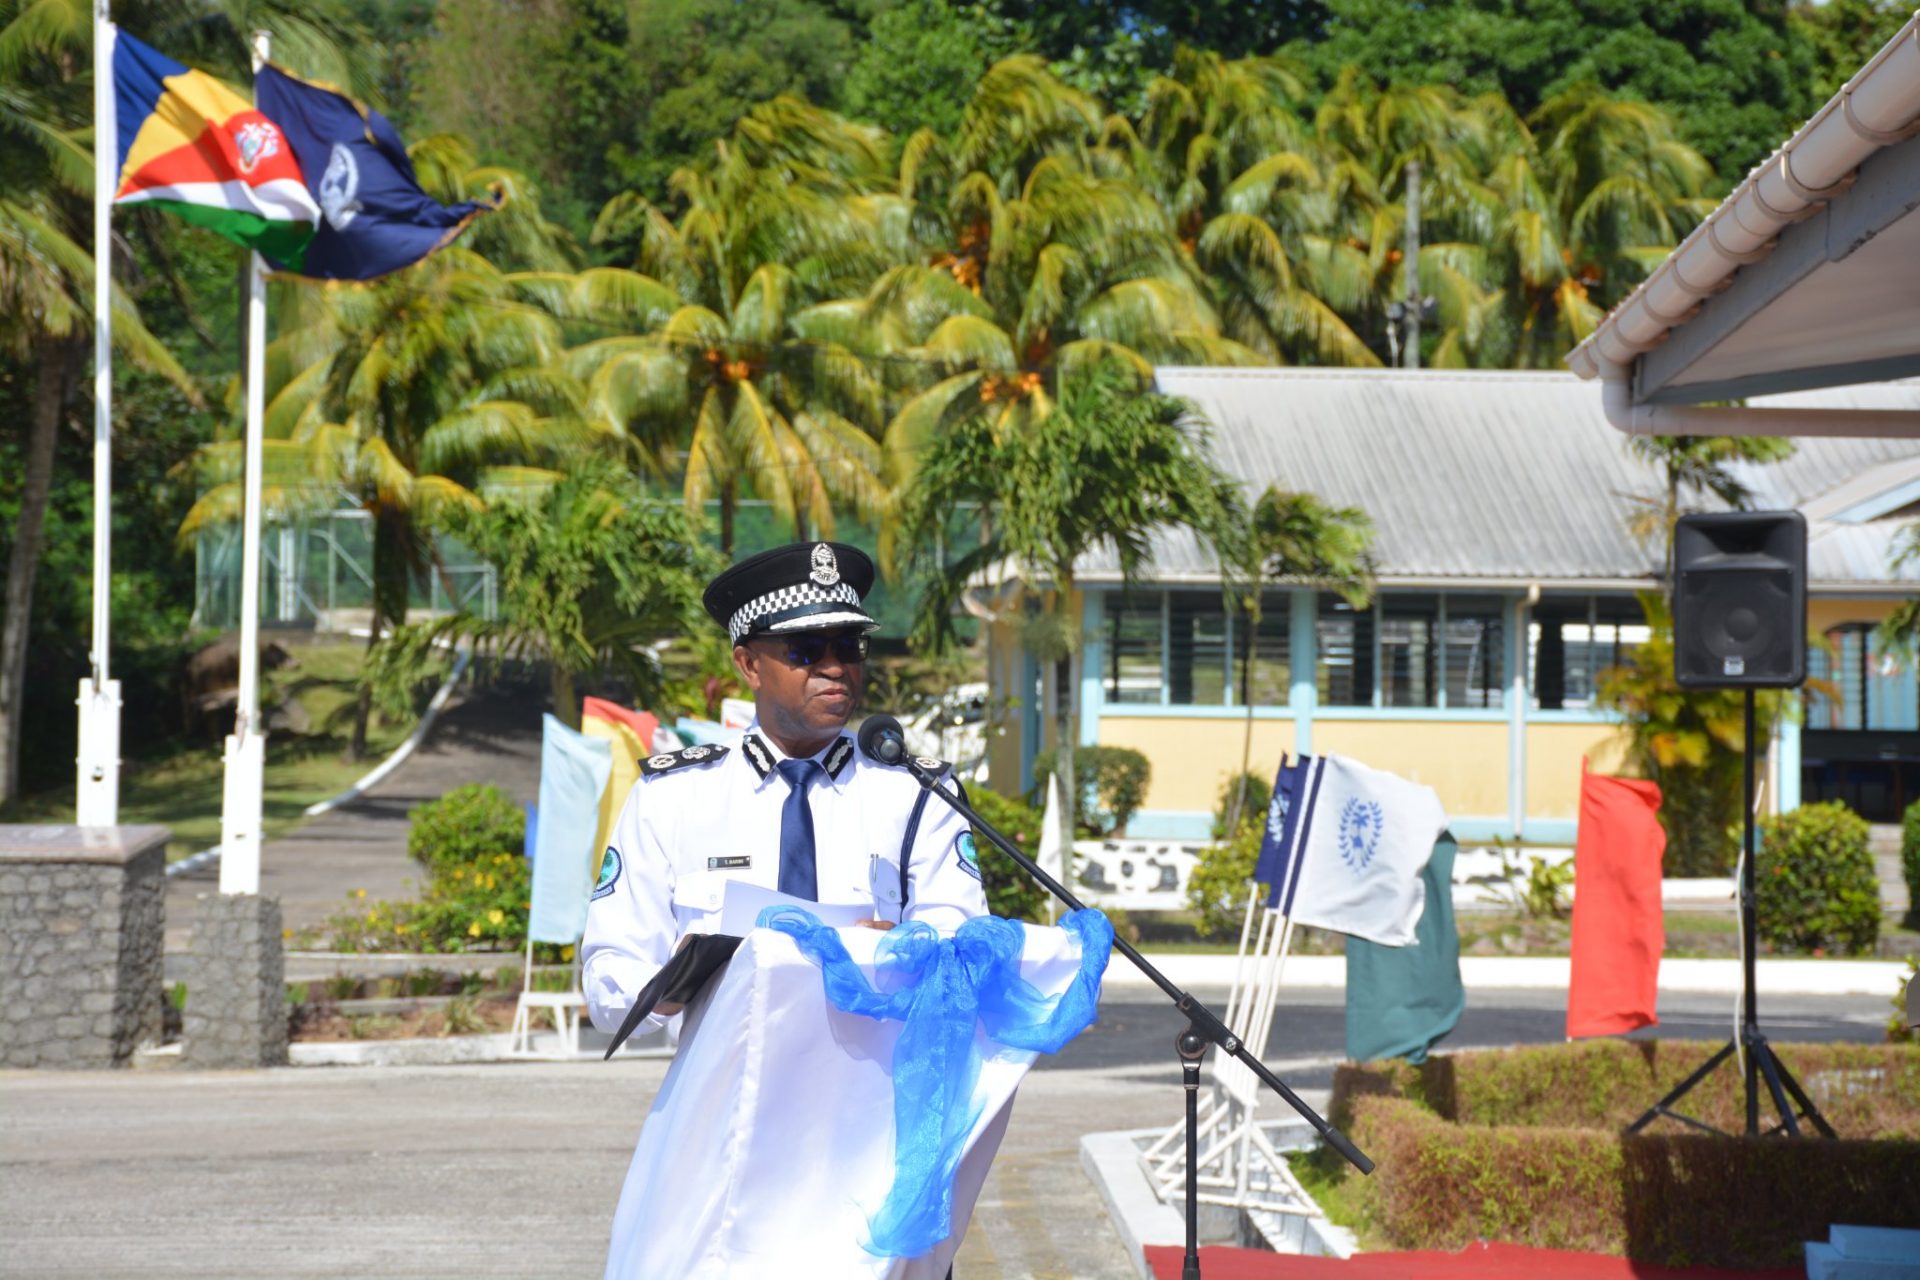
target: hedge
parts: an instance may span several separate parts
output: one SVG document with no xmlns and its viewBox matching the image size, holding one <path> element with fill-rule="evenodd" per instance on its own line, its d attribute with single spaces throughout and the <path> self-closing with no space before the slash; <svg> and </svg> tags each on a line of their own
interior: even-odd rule
<svg viewBox="0 0 1920 1280">
<path fill-rule="evenodd" d="M 1708 1043 L 1602 1041 L 1433 1057 L 1419 1068 L 1400 1063 L 1338 1068 L 1331 1115 L 1379 1164 L 1375 1174 L 1355 1185 L 1354 1204 L 1389 1247 L 1456 1250 L 1478 1238 L 1609 1253 L 1660 1265 L 1776 1266 L 1797 1262 L 1805 1240 L 1824 1239 L 1832 1222 L 1912 1227 L 1920 1217 L 1920 1048 L 1882 1045 L 1787 1045 L 1779 1053 L 1843 1139 L 1723 1138 L 1682 1131 L 1664 1120 L 1642 1135 L 1625 1137 L 1622 1129 L 1720 1046 Z M 1687 1096 L 1681 1109 L 1731 1132 L 1744 1127 L 1743 1079 L 1732 1064 L 1724 1064 Z M 1763 1118 L 1775 1115 L 1763 1097 Z"/>
</svg>

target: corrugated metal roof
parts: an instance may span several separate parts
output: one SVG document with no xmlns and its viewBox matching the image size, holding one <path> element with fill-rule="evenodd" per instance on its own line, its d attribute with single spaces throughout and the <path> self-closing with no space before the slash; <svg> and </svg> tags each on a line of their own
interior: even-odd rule
<svg viewBox="0 0 1920 1280">
<path fill-rule="evenodd" d="M 1193 401 L 1208 421 L 1216 461 L 1255 495 L 1271 484 L 1365 510 L 1376 524 L 1376 556 L 1384 581 L 1645 581 L 1655 569 L 1656 556 L 1627 531 L 1634 513 L 1662 500 L 1659 471 L 1629 454 L 1628 440 L 1603 417 L 1600 386 L 1563 373 L 1188 368 L 1159 368 L 1159 388 Z M 1920 440 L 1801 440 L 1793 458 L 1744 477 L 1757 490 L 1797 505 L 1877 464 L 1920 453 Z M 1873 566 L 1865 528 L 1884 545 L 1892 535 L 1876 521 L 1810 558 L 1814 586 L 1889 583 L 1883 557 Z M 1194 537 L 1181 531 L 1156 539 L 1147 581 L 1215 581 L 1219 568 Z M 1769 402 L 1811 402 L 1920 408 L 1920 383 L 1765 398 Z M 1077 571 L 1085 582 L 1117 580 L 1118 562 L 1109 549 L 1085 558 Z M 1829 525 L 1816 528 L 1815 547 L 1824 545 Z"/>
</svg>

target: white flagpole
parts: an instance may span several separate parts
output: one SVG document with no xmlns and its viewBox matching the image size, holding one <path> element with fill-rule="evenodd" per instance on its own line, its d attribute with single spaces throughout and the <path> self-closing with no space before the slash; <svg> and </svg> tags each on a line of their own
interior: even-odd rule
<svg viewBox="0 0 1920 1280">
<path fill-rule="evenodd" d="M 112 64 L 114 29 L 110 23 L 109 0 L 93 0 L 94 69 L 94 244 L 95 394 L 92 610 L 89 676 L 80 681 L 76 797 L 76 821 L 84 827 L 116 825 L 119 773 L 120 685 L 109 676 L 110 628 L 111 475 L 112 406 L 111 397 L 111 207 L 116 183 L 118 151 Z"/>
<path fill-rule="evenodd" d="M 265 731 L 260 717 L 258 691 L 264 366 L 266 332 L 265 271 L 258 252 L 250 254 L 245 385 L 244 498 L 238 689 L 235 730 L 226 740 L 222 824 L 222 848 L 219 887 L 222 894 L 258 894 L 263 807 Z M 260 30 L 253 35 L 253 68 L 256 73 L 269 56 L 269 34 Z"/>
</svg>

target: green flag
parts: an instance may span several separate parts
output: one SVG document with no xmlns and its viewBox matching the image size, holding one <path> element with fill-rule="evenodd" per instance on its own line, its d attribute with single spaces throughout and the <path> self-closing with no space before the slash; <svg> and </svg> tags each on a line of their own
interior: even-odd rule
<svg viewBox="0 0 1920 1280">
<path fill-rule="evenodd" d="M 1449 831 L 1442 833 L 1422 874 L 1426 899 L 1413 944 L 1392 948 L 1353 937 L 1346 937 L 1346 1049 L 1350 1060 L 1365 1061 L 1404 1056 L 1415 1064 L 1424 1061 L 1430 1048 L 1455 1028 L 1467 1002 L 1459 968 L 1459 944 L 1452 902 L 1452 873 L 1458 845 Z"/>
</svg>

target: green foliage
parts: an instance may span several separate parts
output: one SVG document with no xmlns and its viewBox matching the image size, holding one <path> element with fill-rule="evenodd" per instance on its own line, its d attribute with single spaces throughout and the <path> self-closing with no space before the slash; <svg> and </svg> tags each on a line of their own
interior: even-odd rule
<svg viewBox="0 0 1920 1280">
<path fill-rule="evenodd" d="M 1258 774 L 1247 772 L 1228 777 L 1222 784 L 1213 820 L 1212 835 L 1215 841 L 1226 839 L 1230 816 L 1238 816 L 1232 825 L 1236 832 L 1250 826 L 1264 830 L 1272 798 L 1271 782 Z"/>
<path fill-rule="evenodd" d="M 1878 883 L 1869 846 L 1869 824 L 1838 801 L 1807 805 L 1763 822 L 1760 852 L 1755 862 L 1758 926 L 1761 938 L 1779 947 L 1845 954 L 1871 953 L 1878 939 L 1881 916 Z"/>
<path fill-rule="evenodd" d="M 1905 809 L 1902 820 L 1901 859 L 1903 877 L 1907 888 L 1910 913 L 1920 920 L 1920 800 L 1916 800 Z"/>
<path fill-rule="evenodd" d="M 976 831 L 977 850 L 990 913 L 1005 918 L 1044 921 L 1048 894 L 981 833 Z M 1043 827 L 1043 815 L 1031 806 L 985 787 L 968 793 L 968 800 L 977 813 L 1022 851 L 1036 857 Z"/>
<path fill-rule="evenodd" d="M 1077 831 L 1085 838 L 1104 838 L 1122 829 L 1142 804 L 1151 773 L 1150 763 L 1144 754 L 1132 748 L 1109 746 L 1079 747 L 1074 754 L 1074 770 L 1077 781 Z M 1040 751 L 1034 757 L 1034 776 L 1042 781 L 1056 772 L 1056 763 L 1053 751 Z"/>
<path fill-rule="evenodd" d="M 1196 915 L 1196 932 L 1205 939 L 1236 939 L 1242 930 L 1248 896 L 1264 832 L 1264 821 L 1252 824 L 1244 823 L 1230 839 L 1201 850 L 1187 884 L 1187 902 Z"/>
<path fill-rule="evenodd" d="M 525 812 L 491 784 L 470 784 L 455 788 L 439 798 L 414 807 L 409 812 L 408 853 L 432 875 L 463 865 L 476 864 L 498 853 L 521 853 L 525 838 Z"/>
<path fill-rule="evenodd" d="M 948 136 L 959 126 L 970 89 L 988 65 L 989 54 L 974 14 L 960 12 L 943 0 L 911 0 L 877 13 L 869 25 L 867 40 L 850 67 L 841 91 L 841 109 L 853 118 L 874 123 L 903 138 L 923 127 Z"/>
<path fill-rule="evenodd" d="M 455 508 L 444 515 L 443 525 L 499 571 L 500 617 L 494 622 L 464 614 L 395 629 L 371 649 L 365 678 L 376 699 L 391 712 L 405 711 L 423 670 L 439 660 L 435 647 L 458 641 L 476 645 L 485 657 L 539 661 L 550 672 L 554 714 L 570 725 L 578 725 L 577 680 L 606 670 L 624 676 L 640 705 L 652 705 L 663 691 L 662 671 L 650 646 L 660 638 L 705 630 L 698 598 L 715 566 L 681 509 L 652 500 L 632 478 L 604 466 L 587 464 L 564 476 L 521 477 L 526 483 L 496 488 L 484 509 Z"/>
</svg>

